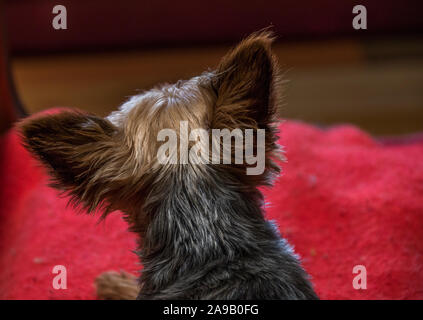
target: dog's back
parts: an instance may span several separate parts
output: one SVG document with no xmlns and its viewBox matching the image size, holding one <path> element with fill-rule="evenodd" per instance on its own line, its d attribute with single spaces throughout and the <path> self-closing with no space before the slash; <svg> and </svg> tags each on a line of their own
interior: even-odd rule
<svg viewBox="0 0 423 320">
<path fill-rule="evenodd" d="M 261 206 L 261 195 L 259 191 L 243 194 L 227 187 L 231 182 L 224 176 L 193 178 L 197 180 L 193 184 L 189 179 L 181 181 L 175 176 L 162 185 L 168 195 L 160 200 L 154 210 L 156 215 L 150 223 L 147 240 L 143 245 L 142 259 L 144 266 L 141 281 L 143 287 L 138 298 L 143 299 L 317 299 L 306 274 L 289 244 L 279 235 L 277 227 L 264 219 Z M 172 179 L 178 180 L 172 183 Z"/>
</svg>

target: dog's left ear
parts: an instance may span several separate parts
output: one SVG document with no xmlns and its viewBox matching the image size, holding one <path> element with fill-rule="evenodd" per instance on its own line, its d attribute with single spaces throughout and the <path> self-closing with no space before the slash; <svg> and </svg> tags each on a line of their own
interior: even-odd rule
<svg viewBox="0 0 423 320">
<path fill-rule="evenodd" d="M 216 102 L 213 120 L 213 128 L 220 128 L 224 127 L 229 128 L 239 127 L 250 128 L 266 128 L 273 120 L 279 101 L 280 90 L 279 85 L 279 74 L 277 64 L 275 59 L 271 52 L 271 45 L 273 41 L 272 33 L 267 32 L 263 32 L 253 34 L 244 40 L 224 57 L 221 61 L 217 69 L 212 82 L 216 97 Z"/>
<path fill-rule="evenodd" d="M 57 114 L 42 116 L 25 120 L 18 125 L 23 139 L 24 146 L 36 156 L 48 168 L 53 179 L 52 186 L 67 192 L 73 196 L 74 202 L 81 204 L 90 211 L 94 209 L 105 201 L 114 191 L 110 182 L 117 174 L 118 165 L 117 160 L 121 151 L 115 137 L 117 129 L 107 120 L 97 116 L 84 114 L 80 112 L 62 112 Z"/>
</svg>

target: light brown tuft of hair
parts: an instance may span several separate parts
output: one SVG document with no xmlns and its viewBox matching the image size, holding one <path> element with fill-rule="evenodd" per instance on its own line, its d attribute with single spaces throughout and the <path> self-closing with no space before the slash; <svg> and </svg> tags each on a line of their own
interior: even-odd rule
<svg viewBox="0 0 423 320">
<path fill-rule="evenodd" d="M 125 272 L 121 271 L 120 273 L 113 271 L 108 271 L 110 272 L 105 272 L 96 278 L 95 283 L 97 295 L 98 298 L 104 300 L 135 300 L 140 290 L 137 280 L 135 276 Z"/>
</svg>

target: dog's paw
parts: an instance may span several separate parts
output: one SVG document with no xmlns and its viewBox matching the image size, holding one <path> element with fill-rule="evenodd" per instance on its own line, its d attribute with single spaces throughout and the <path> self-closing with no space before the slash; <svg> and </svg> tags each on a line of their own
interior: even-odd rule
<svg viewBox="0 0 423 320">
<path fill-rule="evenodd" d="M 136 299 L 140 289 L 138 284 L 137 279 L 134 275 L 127 273 L 123 271 L 120 272 L 112 271 L 101 273 L 95 280 L 95 284 L 98 298 L 104 300 L 132 300 Z"/>
</svg>

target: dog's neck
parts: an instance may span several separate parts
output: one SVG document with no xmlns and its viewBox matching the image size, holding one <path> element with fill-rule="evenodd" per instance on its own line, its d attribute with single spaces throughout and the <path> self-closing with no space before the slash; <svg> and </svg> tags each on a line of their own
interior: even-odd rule
<svg viewBox="0 0 423 320">
<path fill-rule="evenodd" d="M 220 176 L 195 177 L 195 181 L 190 179 L 188 174 L 186 179 L 171 178 L 161 185 L 167 190 L 162 190 L 162 198 L 157 200 L 155 206 L 149 206 L 151 210 L 155 210 L 154 214 L 145 233 L 140 250 L 140 256 L 144 267 L 142 280 L 149 281 L 151 277 L 157 277 L 157 270 L 166 274 L 162 281 L 173 281 L 168 277 L 177 277 L 187 272 L 192 272 L 213 261 L 222 263 L 236 259 L 240 255 L 250 255 L 259 254 L 261 250 L 259 243 L 266 239 L 271 241 L 276 239 L 274 232 L 264 218 L 261 207 L 262 199 L 261 193 L 255 188 L 242 189 L 240 185 Z"/>
</svg>

